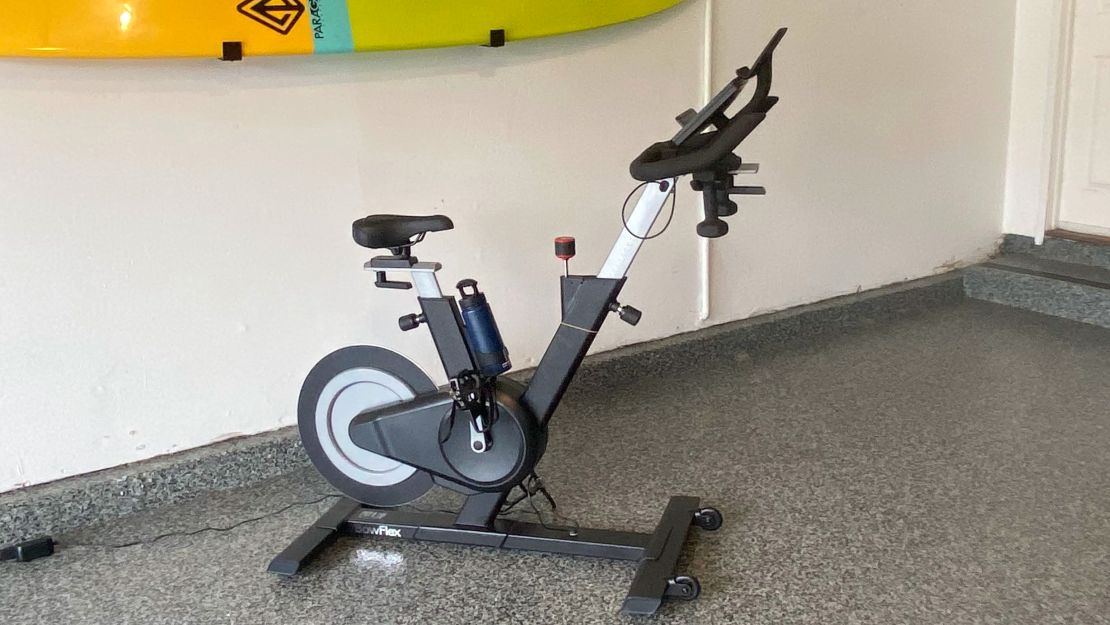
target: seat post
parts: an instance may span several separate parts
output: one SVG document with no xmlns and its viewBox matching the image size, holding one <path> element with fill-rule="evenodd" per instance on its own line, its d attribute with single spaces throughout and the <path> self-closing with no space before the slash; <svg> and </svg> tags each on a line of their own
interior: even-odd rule
<svg viewBox="0 0 1110 625">
<path fill-rule="evenodd" d="M 417 293 L 420 298 L 442 298 L 443 294 L 437 278 L 436 273 L 443 267 L 438 263 L 416 263 L 410 271 Z"/>
</svg>

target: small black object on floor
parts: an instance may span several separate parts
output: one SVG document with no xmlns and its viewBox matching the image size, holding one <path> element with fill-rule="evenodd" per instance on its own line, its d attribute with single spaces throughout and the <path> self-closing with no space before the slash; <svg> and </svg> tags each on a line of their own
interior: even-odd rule
<svg viewBox="0 0 1110 625">
<path fill-rule="evenodd" d="M 54 551 L 55 543 L 51 536 L 44 536 L 0 547 L 0 561 L 9 561 L 28 562 L 52 555 Z"/>
<path fill-rule="evenodd" d="M 666 596 L 692 601 L 700 592 L 700 584 L 695 577 L 674 574 L 691 524 L 712 532 L 722 527 L 722 515 L 715 508 L 701 508 L 698 497 L 675 496 L 671 498 L 654 532 L 646 533 L 592 529 L 572 529 L 554 528 L 543 524 L 505 519 L 494 519 L 485 527 L 462 523 L 466 508 L 457 516 L 446 513 L 376 509 L 346 498 L 336 503 L 269 564 L 268 571 L 280 575 L 293 577 L 342 534 L 438 542 L 634 561 L 640 563 L 620 612 L 629 615 L 651 615 L 657 611 Z"/>
</svg>

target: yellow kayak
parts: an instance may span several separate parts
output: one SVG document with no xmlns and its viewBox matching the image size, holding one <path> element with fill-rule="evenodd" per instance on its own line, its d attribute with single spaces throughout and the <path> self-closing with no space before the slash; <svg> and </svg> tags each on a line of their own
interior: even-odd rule
<svg viewBox="0 0 1110 625">
<path fill-rule="evenodd" d="M 163 0 L 0 0 L 0 56 L 117 57 L 243 56 L 313 54 L 491 44 L 584 30 L 636 19 L 676 5 L 680 0 Z"/>
</svg>

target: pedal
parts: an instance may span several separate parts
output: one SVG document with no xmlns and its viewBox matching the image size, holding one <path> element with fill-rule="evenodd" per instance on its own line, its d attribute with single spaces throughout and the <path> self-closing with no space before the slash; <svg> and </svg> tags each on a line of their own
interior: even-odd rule
<svg viewBox="0 0 1110 625">
<path fill-rule="evenodd" d="M 450 391 L 457 408 L 465 410 L 469 416 L 470 448 L 475 453 L 484 453 L 492 447 L 492 438 L 491 431 L 493 420 L 490 416 L 493 399 L 489 388 L 483 385 L 482 380 L 473 376 L 465 376 L 461 378 L 449 380 Z"/>
</svg>

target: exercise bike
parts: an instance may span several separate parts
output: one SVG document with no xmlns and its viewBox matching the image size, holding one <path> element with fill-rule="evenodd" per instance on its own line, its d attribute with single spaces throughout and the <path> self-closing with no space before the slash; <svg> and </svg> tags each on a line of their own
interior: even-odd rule
<svg viewBox="0 0 1110 625">
<path fill-rule="evenodd" d="M 458 282 L 459 299 L 443 293 L 436 276 L 442 265 L 418 260 L 412 250 L 427 234 L 451 229 L 454 223 L 446 216 L 373 215 L 353 222 L 353 237 L 360 246 L 389 251 L 366 262 L 365 268 L 375 274 L 375 287 L 416 291 L 420 312 L 399 318 L 401 331 L 428 328 L 449 382 L 440 388 L 413 362 L 394 352 L 374 346 L 350 346 L 326 356 L 307 374 L 298 403 L 298 425 L 305 450 L 318 471 L 345 496 L 270 563 L 270 572 L 293 576 L 341 533 L 475 545 L 637 561 L 639 566 L 621 610 L 628 614 L 654 614 L 665 597 L 693 599 L 701 592 L 698 579 L 673 572 L 691 525 L 712 531 L 722 527 L 722 514 L 693 497 L 671 497 L 653 534 L 565 527 L 503 518 L 502 511 L 522 498 L 549 496 L 534 471 L 546 448 L 549 421 L 609 313 L 635 326 L 642 313 L 617 301 L 630 266 L 661 213 L 681 177 L 690 174 L 692 188 L 702 193 L 704 218 L 697 226 L 697 235 L 716 239 L 729 231 L 723 218 L 738 212 L 731 195 L 764 195 L 764 188 L 734 185 L 735 174 L 757 171 L 758 166 L 746 164 L 732 152 L 763 120 L 779 99 L 770 95 L 773 53 L 786 32 L 776 33 L 753 65 L 743 68 L 701 111 L 688 110 L 677 118 L 682 128 L 672 139 L 652 145 L 631 163 L 630 172 L 644 188 L 598 275 L 564 275 L 561 280 L 562 323 L 526 385 L 503 376 L 512 365 L 487 299 L 473 279 Z M 460 510 L 454 514 L 392 509 L 420 498 L 436 484 L 466 496 Z M 757 82 L 751 100 L 730 117 L 726 112 L 753 78 Z M 575 255 L 574 239 L 563 236 L 555 241 L 556 256 L 566 262 Z"/>
</svg>

